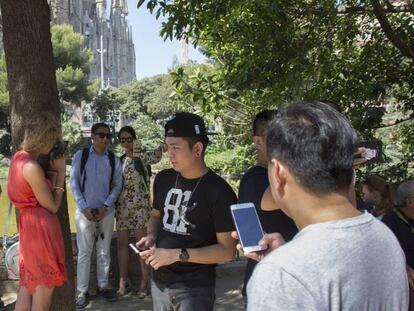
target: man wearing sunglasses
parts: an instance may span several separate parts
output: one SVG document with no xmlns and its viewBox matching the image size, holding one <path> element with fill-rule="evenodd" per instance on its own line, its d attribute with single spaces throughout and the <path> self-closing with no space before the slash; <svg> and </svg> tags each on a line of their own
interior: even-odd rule
<svg viewBox="0 0 414 311">
<path fill-rule="evenodd" d="M 74 156 L 72 163 L 70 182 L 76 204 L 75 220 L 77 228 L 78 259 L 77 266 L 77 286 L 78 294 L 76 303 L 77 309 L 84 308 L 89 304 L 90 298 L 88 291 L 89 283 L 91 257 L 94 243 L 96 240 L 97 256 L 97 277 L 99 293 L 108 301 L 116 301 L 116 293 L 108 288 L 108 276 L 110 261 L 110 247 L 114 224 L 114 215 L 115 203 L 122 188 L 122 170 L 120 161 L 108 148 L 111 141 L 110 127 L 104 123 L 95 123 L 91 129 L 92 146 L 78 151 Z"/>
</svg>

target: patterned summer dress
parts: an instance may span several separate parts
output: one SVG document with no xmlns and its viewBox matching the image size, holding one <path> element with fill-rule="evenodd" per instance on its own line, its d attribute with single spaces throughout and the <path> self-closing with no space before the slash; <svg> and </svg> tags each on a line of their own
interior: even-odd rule
<svg viewBox="0 0 414 311">
<path fill-rule="evenodd" d="M 134 165 L 133 158 L 127 157 L 124 158 L 123 167 L 123 187 L 117 202 L 116 215 L 116 230 L 131 230 L 145 228 L 150 215 L 151 208 L 150 193 L 150 186 L 149 173 L 147 170 L 147 164 L 154 164 L 160 161 L 162 156 L 162 152 L 156 151 L 144 153 L 141 157 L 146 174 L 147 180 L 145 183 L 144 177 L 135 169 Z"/>
</svg>

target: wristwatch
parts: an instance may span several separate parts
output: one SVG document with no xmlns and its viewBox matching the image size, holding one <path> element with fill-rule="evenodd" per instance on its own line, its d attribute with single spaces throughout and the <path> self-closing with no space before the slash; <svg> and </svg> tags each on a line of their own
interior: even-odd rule
<svg viewBox="0 0 414 311">
<path fill-rule="evenodd" d="M 188 253 L 186 248 L 181 248 L 181 251 L 179 255 L 180 262 L 184 263 L 188 262 L 189 258 L 189 253 Z"/>
</svg>

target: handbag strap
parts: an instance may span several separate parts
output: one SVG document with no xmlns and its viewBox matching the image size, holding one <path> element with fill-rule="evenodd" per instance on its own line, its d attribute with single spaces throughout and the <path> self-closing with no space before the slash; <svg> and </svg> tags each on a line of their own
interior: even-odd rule
<svg viewBox="0 0 414 311">
<path fill-rule="evenodd" d="M 9 203 L 8 213 L 5 228 L 5 232 L 3 236 L 3 249 L 5 249 L 7 248 L 7 244 L 8 234 L 10 223 L 11 217 L 11 213 L 13 205 L 11 201 Z"/>
</svg>

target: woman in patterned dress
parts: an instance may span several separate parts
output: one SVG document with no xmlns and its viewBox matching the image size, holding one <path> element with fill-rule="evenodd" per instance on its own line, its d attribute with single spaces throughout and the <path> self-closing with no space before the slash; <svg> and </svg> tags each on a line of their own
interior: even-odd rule
<svg viewBox="0 0 414 311">
<path fill-rule="evenodd" d="M 140 153 L 140 157 L 133 157 L 133 142 L 137 139 L 136 134 L 133 128 L 129 126 L 125 126 L 119 131 L 118 138 L 125 152 L 121 159 L 123 166 L 123 187 L 117 203 L 116 214 L 116 223 L 118 247 L 118 260 L 120 275 L 120 279 L 118 295 L 123 297 L 130 289 L 130 283 L 127 277 L 129 254 L 129 247 L 128 249 L 130 231 L 134 229 L 137 242 L 146 234 L 146 228 L 147 222 L 150 216 L 151 207 L 150 196 L 150 176 L 147 168 L 149 164 L 153 164 L 159 162 L 162 156 L 162 145 L 154 151 Z M 138 293 L 139 298 L 144 298 L 148 293 L 149 273 L 149 269 L 145 262 L 139 259 L 142 273 L 142 277 Z"/>
</svg>

